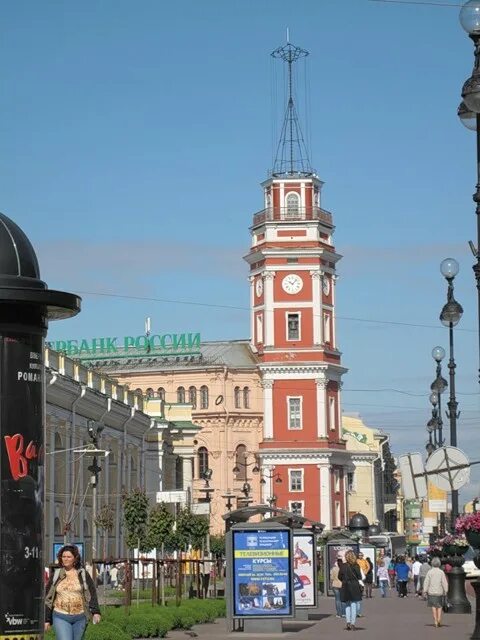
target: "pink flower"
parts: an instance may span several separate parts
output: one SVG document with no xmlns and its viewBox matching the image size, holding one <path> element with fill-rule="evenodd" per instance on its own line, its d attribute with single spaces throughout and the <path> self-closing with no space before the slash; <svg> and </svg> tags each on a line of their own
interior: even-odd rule
<svg viewBox="0 0 480 640">
<path fill-rule="evenodd" d="M 460 534 L 465 534 L 467 531 L 480 532 L 480 512 L 473 512 L 475 513 L 461 515 L 457 518 L 455 526 L 456 532 Z"/>
</svg>

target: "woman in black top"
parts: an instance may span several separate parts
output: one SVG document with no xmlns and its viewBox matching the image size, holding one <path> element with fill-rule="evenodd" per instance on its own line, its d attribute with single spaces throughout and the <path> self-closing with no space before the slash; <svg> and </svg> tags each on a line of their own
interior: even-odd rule
<svg viewBox="0 0 480 640">
<path fill-rule="evenodd" d="M 365 598 L 372 598 L 373 575 L 373 564 L 370 558 L 368 556 L 366 559 L 370 569 L 366 573 L 364 582 L 365 584 Z"/>
<path fill-rule="evenodd" d="M 345 555 L 345 561 L 340 568 L 338 577 L 342 584 L 340 591 L 341 600 L 345 605 L 345 612 L 347 625 L 346 630 L 355 629 L 358 606 L 362 599 L 362 577 L 360 568 L 357 562 L 357 557 L 353 551 L 348 551 Z"/>
</svg>

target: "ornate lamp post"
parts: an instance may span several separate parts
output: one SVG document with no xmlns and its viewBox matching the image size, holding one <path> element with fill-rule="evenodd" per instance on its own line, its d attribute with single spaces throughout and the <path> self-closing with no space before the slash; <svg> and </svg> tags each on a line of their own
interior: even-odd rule
<svg viewBox="0 0 480 640">
<path fill-rule="evenodd" d="M 474 65 L 472 74 L 463 85 L 462 92 L 462 102 L 458 109 L 458 115 L 461 121 L 468 129 L 476 131 L 477 181 L 476 188 L 473 198 L 476 206 L 477 230 L 477 244 L 470 242 L 471 249 L 476 261 L 473 266 L 477 289 L 478 325 L 479 355 L 480 353 L 480 0 L 470 0 L 465 3 L 460 12 L 460 23 L 474 43 Z"/>
<path fill-rule="evenodd" d="M 448 365 L 449 371 L 450 392 L 447 416 L 450 422 L 450 446 L 457 447 L 457 420 L 460 414 L 457 410 L 458 405 L 455 393 L 455 372 L 456 366 L 454 358 L 454 348 L 453 327 L 457 325 L 463 314 L 463 309 L 459 303 L 454 299 L 454 290 L 453 281 L 459 270 L 458 261 L 448 258 L 442 261 L 440 268 L 442 274 L 446 279 L 448 284 L 447 295 L 447 301 L 442 310 L 440 315 L 440 319 L 443 325 L 449 327 L 449 361 Z M 452 491 L 452 523 L 453 525 L 458 514 L 458 490 Z"/>
<path fill-rule="evenodd" d="M 214 492 L 214 488 L 210 486 L 210 481 L 214 472 L 209 468 L 204 471 L 202 477 L 206 485 L 198 490 L 205 495 L 204 501 L 208 504 L 208 515 L 209 529 L 206 536 L 206 552 L 208 559 L 210 556 L 210 527 L 211 507 L 212 493 Z"/>
</svg>

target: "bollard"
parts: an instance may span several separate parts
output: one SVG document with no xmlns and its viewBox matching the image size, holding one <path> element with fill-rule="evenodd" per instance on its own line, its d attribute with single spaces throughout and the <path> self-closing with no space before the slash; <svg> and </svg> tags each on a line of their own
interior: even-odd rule
<svg viewBox="0 0 480 640">
<path fill-rule="evenodd" d="M 25 234 L 12 220 L 0 213 L 0 471 L 1 480 L 0 503 L 0 637 L 4 640 L 25 637 L 35 639 L 43 636 L 44 610 L 43 600 L 44 596 L 43 526 L 44 512 L 44 431 L 45 397 L 44 339 L 47 331 L 48 320 L 68 318 L 79 313 L 81 300 L 77 295 L 50 290 L 40 279 L 38 263 L 33 247 Z"/>
</svg>

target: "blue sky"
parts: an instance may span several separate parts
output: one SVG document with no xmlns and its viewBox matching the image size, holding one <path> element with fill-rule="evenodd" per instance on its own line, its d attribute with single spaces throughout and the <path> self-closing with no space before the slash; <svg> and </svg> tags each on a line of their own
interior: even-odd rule
<svg viewBox="0 0 480 640">
<path fill-rule="evenodd" d="M 241 338 L 249 335 L 247 266 L 241 258 L 248 251 L 251 216 L 263 206 L 260 184 L 271 167 L 272 131 L 280 126 L 272 106 L 272 78 L 282 79 L 282 70 L 272 71 L 271 50 L 284 43 L 287 25 L 292 42 L 311 51 L 307 63 L 312 163 L 325 184 L 322 205 L 335 214 L 337 249 L 344 257 L 339 266 L 337 311 L 339 344 L 349 373 L 344 379 L 344 412 L 359 412 L 368 424 L 390 431 L 394 452 L 423 451 L 430 412 L 428 397 L 435 370 L 430 350 L 437 344 L 447 347 L 447 332 L 437 320 L 447 292 L 438 267 L 444 257 L 454 257 L 461 263 L 455 293 L 466 311 L 456 334 L 457 386 L 460 416 L 458 443 L 474 459 L 480 459 L 476 289 L 467 241 L 477 236 L 472 195 L 475 183 L 475 137 L 459 124 L 456 114 L 462 84 L 472 70 L 472 46 L 458 22 L 458 8 L 356 0 L 245 0 L 185 0 L 172 3 L 158 0 L 83 2 L 17 0 L 0 3 L 0 121 L 2 145 L 0 160 L 1 209 L 26 231 L 37 250 L 44 278 L 50 287 L 83 293 L 83 311 L 75 320 L 51 325 L 49 339 L 140 334 L 147 314 L 155 332 L 200 331 L 204 339 Z M 96 293 L 209 303 L 210 307 L 91 295 Z M 480 475 L 476 474 L 464 498 L 480 491 Z"/>
</svg>

